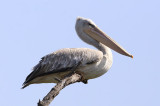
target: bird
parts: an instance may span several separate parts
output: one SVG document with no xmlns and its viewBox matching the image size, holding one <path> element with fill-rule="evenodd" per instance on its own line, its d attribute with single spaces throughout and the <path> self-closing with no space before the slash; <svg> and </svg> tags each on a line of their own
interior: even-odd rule
<svg viewBox="0 0 160 106">
<path fill-rule="evenodd" d="M 95 47 L 97 49 L 81 48 L 64 48 L 49 54 L 41 58 L 41 59 L 38 64 L 34 66 L 32 71 L 27 77 L 24 83 L 22 88 L 24 88 L 31 84 L 50 83 L 58 83 L 58 81 L 62 79 L 67 75 L 72 72 L 79 73 L 83 76 L 84 81 L 88 81 L 89 79 L 93 79 L 101 76 L 107 72 L 111 67 L 113 62 L 113 59 L 111 49 L 120 54 L 133 58 L 134 57 L 130 54 L 116 42 L 110 37 L 101 30 L 100 29 L 91 19 L 84 18 L 79 16 L 76 20 L 75 28 L 76 32 L 80 39 L 86 43 Z"/>
</svg>

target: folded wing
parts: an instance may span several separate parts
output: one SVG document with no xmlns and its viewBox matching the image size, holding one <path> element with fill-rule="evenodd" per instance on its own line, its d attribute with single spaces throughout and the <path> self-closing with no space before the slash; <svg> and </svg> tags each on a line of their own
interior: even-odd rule
<svg viewBox="0 0 160 106">
<path fill-rule="evenodd" d="M 78 65 L 79 69 L 81 67 L 87 66 L 86 65 L 94 63 L 100 61 L 103 57 L 103 53 L 101 51 L 85 48 L 66 48 L 50 54 L 43 57 L 42 58 L 40 62 L 34 67 L 32 72 L 27 76 L 26 80 L 23 85 L 25 86 L 28 83 L 37 77 L 43 76 L 45 75 L 57 73 L 62 72 L 68 71 L 72 69 L 74 67 Z"/>
</svg>

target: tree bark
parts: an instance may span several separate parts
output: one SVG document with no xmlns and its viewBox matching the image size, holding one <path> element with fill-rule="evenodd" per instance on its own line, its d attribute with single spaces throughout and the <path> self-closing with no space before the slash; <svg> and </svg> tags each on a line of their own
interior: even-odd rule
<svg viewBox="0 0 160 106">
<path fill-rule="evenodd" d="M 49 106 L 49 105 L 53 100 L 59 93 L 62 89 L 69 85 L 77 82 L 81 82 L 81 81 L 85 83 L 85 81 L 83 81 L 83 79 L 81 75 L 76 73 L 72 74 L 68 76 L 61 80 L 60 79 L 56 86 L 52 88 L 50 92 L 44 97 L 42 101 L 39 100 L 38 105 L 39 106 Z"/>
</svg>

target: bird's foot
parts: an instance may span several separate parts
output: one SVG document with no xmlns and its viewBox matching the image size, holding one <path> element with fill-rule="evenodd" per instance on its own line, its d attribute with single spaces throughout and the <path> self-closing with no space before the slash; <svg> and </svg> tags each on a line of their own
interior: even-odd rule
<svg viewBox="0 0 160 106">
<path fill-rule="evenodd" d="M 88 80 L 86 79 L 85 78 L 82 73 L 78 72 L 75 72 L 80 75 L 81 75 L 81 82 L 85 83 L 83 84 L 88 84 Z"/>
</svg>

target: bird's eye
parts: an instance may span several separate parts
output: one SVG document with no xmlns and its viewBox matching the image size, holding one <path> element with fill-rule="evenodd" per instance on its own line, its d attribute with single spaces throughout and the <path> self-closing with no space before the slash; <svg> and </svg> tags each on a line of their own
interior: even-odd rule
<svg viewBox="0 0 160 106">
<path fill-rule="evenodd" d="M 96 26 L 92 25 L 94 24 L 88 23 L 89 27 L 93 28 L 94 27 Z"/>
</svg>

